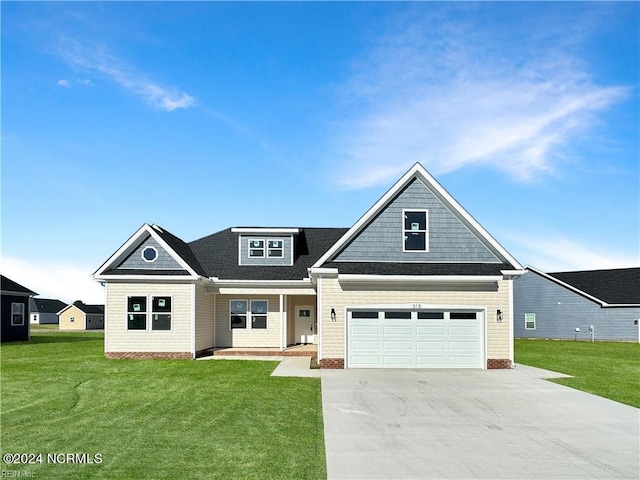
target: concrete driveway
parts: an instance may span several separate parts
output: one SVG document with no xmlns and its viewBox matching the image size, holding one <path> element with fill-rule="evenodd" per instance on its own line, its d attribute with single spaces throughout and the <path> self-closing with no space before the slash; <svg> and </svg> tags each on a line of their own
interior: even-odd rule
<svg viewBox="0 0 640 480">
<path fill-rule="evenodd" d="M 529 367 L 518 366 L 512 370 L 325 370 L 321 373 L 328 476 L 329 480 L 348 479 L 633 479 L 640 479 L 640 410 L 540 379 L 561 375 Z"/>
</svg>

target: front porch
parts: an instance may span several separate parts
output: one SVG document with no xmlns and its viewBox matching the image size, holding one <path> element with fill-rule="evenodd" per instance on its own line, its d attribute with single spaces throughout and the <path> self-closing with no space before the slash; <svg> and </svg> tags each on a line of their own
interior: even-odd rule
<svg viewBox="0 0 640 480">
<path fill-rule="evenodd" d="M 306 345 L 293 345 L 282 350 L 278 348 L 263 348 L 259 347 L 255 348 L 240 347 L 218 348 L 211 349 L 204 352 L 204 356 L 290 356 L 300 356 L 317 357 L 317 345 L 313 344 L 308 344 Z"/>
</svg>

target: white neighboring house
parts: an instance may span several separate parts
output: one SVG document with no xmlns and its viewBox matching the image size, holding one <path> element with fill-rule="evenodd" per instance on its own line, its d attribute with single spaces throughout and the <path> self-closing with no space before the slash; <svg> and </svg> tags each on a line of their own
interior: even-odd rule
<svg viewBox="0 0 640 480">
<path fill-rule="evenodd" d="M 92 330 L 104 328 L 104 305 L 87 305 L 79 300 L 67 306 L 58 312 L 60 330 Z"/>
</svg>

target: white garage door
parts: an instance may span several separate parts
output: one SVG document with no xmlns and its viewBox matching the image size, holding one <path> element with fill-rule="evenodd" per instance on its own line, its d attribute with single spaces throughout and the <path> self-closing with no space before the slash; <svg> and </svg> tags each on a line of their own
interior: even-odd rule
<svg viewBox="0 0 640 480">
<path fill-rule="evenodd" d="M 367 310 L 355 309 L 348 312 L 347 368 L 483 368 L 483 333 L 484 315 L 483 311 L 463 311 L 422 310 L 414 311 L 386 309 Z"/>
</svg>

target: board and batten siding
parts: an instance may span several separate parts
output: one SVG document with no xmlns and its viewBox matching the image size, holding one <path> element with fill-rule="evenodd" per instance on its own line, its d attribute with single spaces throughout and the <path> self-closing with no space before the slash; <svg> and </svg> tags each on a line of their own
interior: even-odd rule
<svg viewBox="0 0 640 480">
<path fill-rule="evenodd" d="M 405 262 L 409 261 L 432 262 L 490 262 L 501 263 L 498 259 L 467 227 L 459 218 L 455 215 L 420 181 L 416 179 L 403 190 L 334 260 L 339 261 L 378 261 Z M 403 212 L 405 210 L 428 210 L 428 251 L 403 251 L 404 239 L 404 221 Z"/>
<path fill-rule="evenodd" d="M 220 348 L 238 347 L 247 348 L 279 348 L 281 332 L 280 305 L 280 295 L 229 295 L 217 294 L 215 300 L 215 347 Z M 230 329 L 230 304 L 231 300 L 268 300 L 267 329 Z"/>
<path fill-rule="evenodd" d="M 192 286 L 195 290 L 195 351 L 198 352 L 214 347 L 214 295 L 209 295 L 205 293 L 205 286 L 200 284 Z"/>
<path fill-rule="evenodd" d="M 191 352 L 192 338 L 192 294 L 193 284 L 148 284 L 108 283 L 106 291 L 106 328 L 108 332 L 108 340 L 105 344 L 105 353 L 132 352 L 170 352 L 180 353 Z M 172 315 L 170 331 L 150 331 L 149 319 L 146 331 L 133 331 L 127 330 L 127 300 L 128 296 L 172 296 Z"/>
<path fill-rule="evenodd" d="M 640 318 L 640 307 L 604 307 L 532 271 L 527 271 L 523 276 L 514 281 L 514 309 L 515 313 L 514 334 L 516 338 L 545 338 L 591 340 L 591 335 L 588 329 L 589 325 L 594 326 L 596 340 L 630 341 L 639 342 L 639 327 L 636 323 Z M 525 329 L 525 314 L 535 314 L 535 330 Z M 580 328 L 580 332 L 576 334 L 575 328 Z"/>
<path fill-rule="evenodd" d="M 511 349 L 510 326 L 511 318 L 509 292 L 512 287 L 510 279 L 496 282 L 497 288 L 490 289 L 480 288 L 476 290 L 462 289 L 457 291 L 454 286 L 451 290 L 400 290 L 400 286 L 395 290 L 344 290 L 336 278 L 322 278 L 322 310 L 321 314 L 322 328 L 322 359 L 343 359 L 345 355 L 345 319 L 346 309 L 350 307 L 392 304 L 421 304 L 423 309 L 433 305 L 463 307 L 467 306 L 486 308 L 486 359 L 511 359 Z M 502 311 L 502 322 L 496 322 L 496 313 L 498 309 Z M 331 307 L 336 311 L 336 321 L 332 322 L 330 318 Z"/>
</svg>

